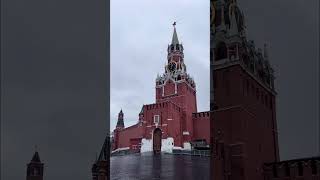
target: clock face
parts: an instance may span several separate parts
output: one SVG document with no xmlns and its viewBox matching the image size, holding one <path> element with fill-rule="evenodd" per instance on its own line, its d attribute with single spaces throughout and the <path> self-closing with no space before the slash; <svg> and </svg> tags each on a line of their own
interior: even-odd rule
<svg viewBox="0 0 320 180">
<path fill-rule="evenodd" d="M 172 62 L 168 65 L 168 69 L 170 72 L 174 72 L 176 69 L 176 63 Z"/>
</svg>

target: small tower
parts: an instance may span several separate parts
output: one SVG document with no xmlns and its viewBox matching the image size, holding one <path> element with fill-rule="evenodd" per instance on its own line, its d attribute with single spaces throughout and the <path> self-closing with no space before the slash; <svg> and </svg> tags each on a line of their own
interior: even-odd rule
<svg viewBox="0 0 320 180">
<path fill-rule="evenodd" d="M 144 110 L 143 112 L 144 106 L 142 106 L 142 108 L 139 114 L 139 124 L 142 124 L 144 120 Z"/>
<path fill-rule="evenodd" d="M 40 154 L 36 151 L 33 156 L 31 161 L 28 165 L 27 163 L 27 180 L 43 180 L 43 165 L 45 164 L 41 163 L 41 161 L 39 155 Z"/>
<path fill-rule="evenodd" d="M 192 113 L 197 112 L 196 89 L 196 84 L 193 78 L 187 72 L 186 65 L 184 59 L 184 48 L 182 44 L 179 40 L 177 31 L 176 26 L 176 21 L 173 24 L 173 33 L 171 42 L 168 46 L 167 53 L 168 51 L 167 61 L 165 67 L 165 72 L 161 75 L 156 77 L 156 86 L 155 91 L 156 99 L 156 103 L 161 103 L 169 101 L 176 105 L 180 107 L 183 112 L 187 115 L 182 121 L 183 126 L 180 133 L 183 134 L 184 132 L 183 138 L 181 138 L 181 144 L 190 142 L 193 136 L 193 126 Z"/>
<path fill-rule="evenodd" d="M 122 108 L 118 115 L 118 121 L 117 122 L 116 129 L 123 129 L 124 127 L 124 118 L 123 120 L 124 116 L 124 113 L 123 115 Z"/>
<path fill-rule="evenodd" d="M 92 180 L 108 180 L 110 175 L 109 165 L 110 157 L 110 137 L 108 134 L 106 137 L 103 145 L 98 158 L 93 165 L 91 171 L 92 169 Z"/>
</svg>

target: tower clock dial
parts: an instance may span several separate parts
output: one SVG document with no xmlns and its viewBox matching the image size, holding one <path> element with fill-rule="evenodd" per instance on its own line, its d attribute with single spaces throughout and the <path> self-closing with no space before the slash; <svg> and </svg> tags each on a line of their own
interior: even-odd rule
<svg viewBox="0 0 320 180">
<path fill-rule="evenodd" d="M 170 64 L 169 62 L 168 68 L 169 72 L 174 72 L 176 69 L 176 63 L 172 62 Z"/>
</svg>

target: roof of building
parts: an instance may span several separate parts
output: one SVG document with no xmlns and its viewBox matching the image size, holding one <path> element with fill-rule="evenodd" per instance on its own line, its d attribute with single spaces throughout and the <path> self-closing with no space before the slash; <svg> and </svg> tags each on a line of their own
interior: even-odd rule
<svg viewBox="0 0 320 180">
<path fill-rule="evenodd" d="M 171 44 L 174 45 L 179 44 L 179 42 L 176 30 L 175 25 L 174 26 L 174 30 Z"/>
<path fill-rule="evenodd" d="M 36 151 L 33 156 L 31 162 L 41 162 L 40 157 L 38 152 Z"/>
<path fill-rule="evenodd" d="M 106 161 L 109 156 L 109 153 L 108 153 L 110 149 L 109 147 L 110 141 L 110 139 L 108 135 L 107 135 L 105 139 L 104 143 L 102 147 L 98 158 L 97 161 Z"/>
</svg>

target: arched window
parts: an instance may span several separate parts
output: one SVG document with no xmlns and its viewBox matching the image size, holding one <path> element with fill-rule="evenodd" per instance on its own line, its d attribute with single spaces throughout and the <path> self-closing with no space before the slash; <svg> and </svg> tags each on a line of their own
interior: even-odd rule
<svg viewBox="0 0 320 180">
<path fill-rule="evenodd" d="M 217 47 L 216 50 L 215 55 L 215 59 L 216 61 L 227 58 L 227 47 L 225 43 L 224 42 L 220 42 Z"/>
</svg>

